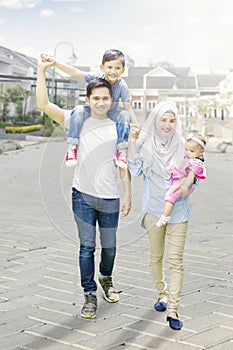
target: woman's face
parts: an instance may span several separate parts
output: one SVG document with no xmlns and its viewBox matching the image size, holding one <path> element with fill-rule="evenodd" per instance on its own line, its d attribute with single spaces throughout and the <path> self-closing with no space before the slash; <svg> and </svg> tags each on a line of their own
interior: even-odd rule
<svg viewBox="0 0 233 350">
<path fill-rule="evenodd" d="M 176 121 L 176 116 L 171 112 L 166 112 L 158 121 L 156 126 L 158 131 L 161 135 L 166 137 L 174 133 L 174 131 L 176 127 L 177 119 Z"/>
</svg>

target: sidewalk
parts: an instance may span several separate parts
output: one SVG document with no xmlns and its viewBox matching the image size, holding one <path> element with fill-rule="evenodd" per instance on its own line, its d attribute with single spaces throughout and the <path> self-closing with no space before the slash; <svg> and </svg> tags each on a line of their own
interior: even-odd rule
<svg viewBox="0 0 233 350">
<path fill-rule="evenodd" d="M 144 231 L 139 224 L 142 178 L 133 178 L 133 206 L 129 217 L 121 220 L 118 238 L 118 251 L 114 278 L 117 289 L 122 291 L 120 302 L 116 304 L 109 304 L 98 293 L 98 312 L 95 320 L 84 320 L 79 315 L 84 300 L 80 286 L 77 264 L 78 243 L 76 236 L 76 229 L 71 212 L 70 193 L 73 169 L 65 168 L 64 161 L 66 146 L 65 142 L 53 142 L 46 144 L 36 144 L 17 151 L 3 153 L 0 157 L 1 166 L 0 179 L 1 188 L 0 235 L 1 264 L 0 269 L 0 350 L 17 349 L 69 350 L 73 349 L 94 350 L 149 349 L 168 350 L 194 350 L 198 349 L 229 350 L 233 349 L 233 219 L 232 183 L 233 175 L 233 155 L 229 153 L 222 153 L 215 149 L 209 149 L 206 153 L 208 180 L 201 184 L 192 197 L 193 209 L 193 217 L 190 223 L 185 253 L 185 275 L 183 293 L 179 313 L 185 325 L 181 331 L 171 331 L 166 321 L 166 315 L 153 310 L 156 295 L 150 271 L 148 241 Z M 99 259 L 99 249 L 96 251 L 96 267 Z"/>
</svg>

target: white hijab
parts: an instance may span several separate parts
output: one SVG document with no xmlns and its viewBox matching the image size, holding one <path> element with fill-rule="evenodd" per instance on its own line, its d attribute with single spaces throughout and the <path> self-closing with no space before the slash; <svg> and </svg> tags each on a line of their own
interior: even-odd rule
<svg viewBox="0 0 233 350">
<path fill-rule="evenodd" d="M 181 124 L 178 113 L 178 109 L 174 103 L 166 101 L 163 101 L 158 103 L 145 122 L 140 133 L 140 135 L 137 141 L 137 152 L 139 156 L 139 159 L 143 161 L 143 171 L 146 176 L 152 176 L 152 172 L 154 172 L 168 180 L 171 175 L 172 167 L 181 165 L 184 155 L 184 141 L 181 136 L 182 132 Z M 177 122 L 174 133 L 166 137 L 165 137 L 158 133 L 157 126 L 158 122 L 163 115 L 169 111 L 175 114 Z"/>
</svg>

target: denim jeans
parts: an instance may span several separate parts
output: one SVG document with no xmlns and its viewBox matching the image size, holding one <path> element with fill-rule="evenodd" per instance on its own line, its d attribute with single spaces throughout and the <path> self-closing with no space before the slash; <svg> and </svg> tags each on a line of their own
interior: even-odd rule
<svg viewBox="0 0 233 350">
<path fill-rule="evenodd" d="M 101 252 L 101 257 L 99 267 L 100 273 L 104 276 L 110 276 L 112 274 L 116 252 L 116 235 L 119 219 L 119 198 L 109 199 L 98 198 L 80 192 L 73 188 L 72 191 L 72 207 L 74 216 L 78 229 L 78 233 L 80 242 L 79 261 L 81 284 L 84 290 L 84 293 L 97 290 L 97 286 L 94 279 L 95 271 L 95 265 L 94 256 L 96 245 L 96 224 L 98 224 L 100 234 Z"/>
<path fill-rule="evenodd" d="M 130 127 L 130 118 L 129 113 L 125 110 L 110 110 L 108 113 L 108 117 L 116 123 L 117 134 L 118 138 L 117 139 L 117 149 L 120 150 L 128 147 L 128 143 Z M 71 112 L 69 129 L 68 138 L 67 140 L 68 144 L 77 145 L 78 143 L 82 127 L 85 121 L 90 115 L 90 108 L 88 104 L 83 106 L 76 106 Z"/>
</svg>

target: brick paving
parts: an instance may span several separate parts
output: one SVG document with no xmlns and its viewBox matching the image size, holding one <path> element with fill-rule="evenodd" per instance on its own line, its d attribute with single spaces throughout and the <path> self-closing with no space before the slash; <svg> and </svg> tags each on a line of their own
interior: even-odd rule
<svg viewBox="0 0 233 350">
<path fill-rule="evenodd" d="M 0 350 L 14 349 L 29 350 L 33 349 L 66 350 L 76 349 L 91 350 L 151 349 L 168 350 L 191 350 L 200 349 L 233 350 L 233 234 L 232 202 L 233 154 L 223 154 L 214 149 L 207 152 L 206 156 L 207 162 L 208 180 L 200 185 L 192 197 L 193 207 L 193 217 L 190 223 L 185 253 L 185 274 L 183 292 L 179 313 L 185 325 L 181 331 L 173 331 L 168 327 L 165 314 L 154 311 L 153 307 L 156 297 L 149 265 L 148 241 L 144 231 L 139 224 L 140 219 L 141 179 L 133 179 L 133 206 L 129 217 L 121 220 L 118 238 L 118 250 L 114 278 L 117 289 L 122 291 L 120 302 L 116 304 L 108 304 L 98 291 L 98 312 L 95 320 L 84 320 L 79 315 L 84 300 L 79 282 L 79 272 L 77 266 L 78 243 L 70 205 L 70 193 L 73 170 L 64 167 L 65 145 L 64 141 L 26 147 L 22 150 L 0 154 L 1 169 L 0 176 L 1 192 L 0 233 Z M 96 267 L 99 259 L 99 248 L 96 252 Z"/>
</svg>

